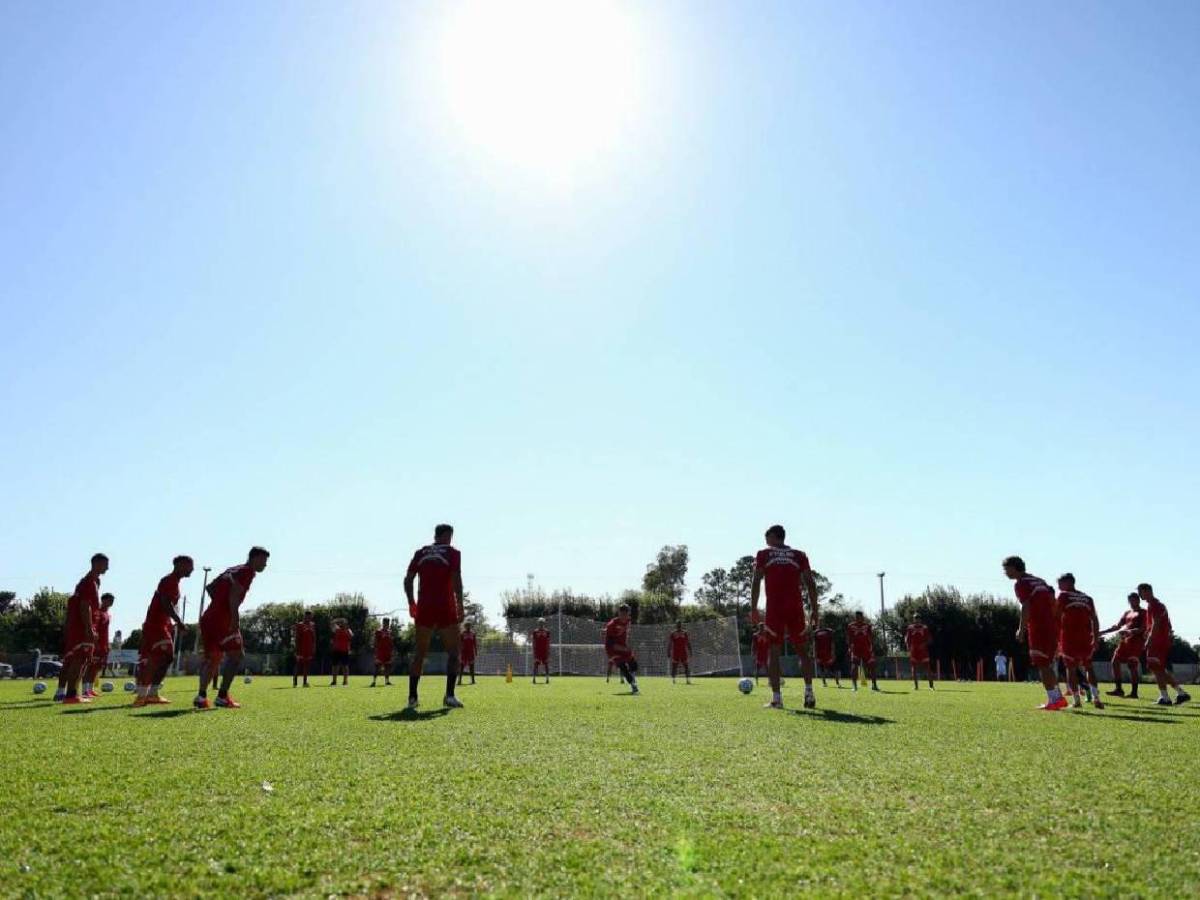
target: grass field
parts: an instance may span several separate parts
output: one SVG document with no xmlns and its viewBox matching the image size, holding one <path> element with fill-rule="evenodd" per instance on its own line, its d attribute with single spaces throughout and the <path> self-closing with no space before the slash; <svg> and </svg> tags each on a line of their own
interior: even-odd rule
<svg viewBox="0 0 1200 900">
<path fill-rule="evenodd" d="M 689 687 L 646 678 L 639 698 L 597 679 L 562 679 L 547 687 L 490 678 L 460 692 L 468 708 L 443 715 L 436 678 L 424 684 L 426 708 L 413 718 L 402 715 L 403 687 L 369 689 L 360 677 L 347 688 L 292 689 L 289 680 L 261 678 L 235 692 L 245 709 L 190 711 L 191 679 L 168 684 L 172 707 L 129 710 L 130 695 L 116 692 L 88 707 L 61 708 L 31 694 L 29 681 L 0 683 L 5 789 L 0 798 L 0 893 L 5 896 L 156 895 L 434 895 L 438 894 L 775 896 L 854 893 L 1195 896 L 1200 889 L 1200 785 L 1193 764 L 1200 741 L 1200 708 L 1161 709 L 1125 699 L 1103 712 L 1036 713 L 1040 691 L 1030 685 L 942 685 L 935 693 L 885 681 L 883 694 L 818 689 L 819 711 L 763 711 L 764 690 L 742 697 L 731 680 L 702 681 Z"/>
</svg>

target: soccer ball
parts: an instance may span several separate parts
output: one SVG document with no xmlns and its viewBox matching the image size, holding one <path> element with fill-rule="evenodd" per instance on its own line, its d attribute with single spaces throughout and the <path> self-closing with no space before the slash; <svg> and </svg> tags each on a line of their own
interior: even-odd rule
<svg viewBox="0 0 1200 900">
<path fill-rule="evenodd" d="M 752 679 L 748 677 L 744 677 L 738 681 L 738 688 L 741 693 L 746 694 L 750 694 L 754 688 L 754 683 Z"/>
<path fill-rule="evenodd" d="M 41 681 L 36 681 L 33 686 L 33 692 L 36 694 L 40 694 L 44 693 L 47 689 L 46 683 Z"/>
<path fill-rule="evenodd" d="M 133 692 L 136 686 L 134 682 L 130 681 L 124 682 L 123 689 L 127 692 Z"/>
<path fill-rule="evenodd" d="M 248 674 L 246 675 L 245 675 L 243 680 L 245 684 L 250 684 L 252 681 L 252 677 Z"/>
<path fill-rule="evenodd" d="M 114 691 L 114 686 L 112 682 L 104 681 L 101 686 L 102 691 L 106 693 Z"/>
</svg>

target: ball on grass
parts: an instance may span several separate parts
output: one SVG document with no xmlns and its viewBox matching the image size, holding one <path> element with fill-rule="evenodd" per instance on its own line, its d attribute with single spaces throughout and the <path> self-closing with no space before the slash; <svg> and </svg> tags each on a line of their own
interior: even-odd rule
<svg viewBox="0 0 1200 900">
<path fill-rule="evenodd" d="M 47 689 L 46 683 L 41 681 L 36 681 L 33 686 L 33 692 L 36 694 L 40 694 L 44 693 Z"/>
<path fill-rule="evenodd" d="M 247 674 L 248 675 L 245 675 L 243 680 L 245 684 L 249 684 L 253 681 L 251 675 Z"/>
<path fill-rule="evenodd" d="M 101 684 L 101 690 L 106 693 L 114 691 L 114 686 L 112 682 L 106 681 Z"/>
<path fill-rule="evenodd" d="M 130 681 L 124 682 L 123 689 L 127 692 L 133 692 L 136 686 L 134 682 Z"/>
<path fill-rule="evenodd" d="M 741 693 L 746 694 L 750 694 L 754 688 L 754 683 L 752 679 L 748 677 L 744 677 L 738 681 L 738 688 Z"/>
</svg>

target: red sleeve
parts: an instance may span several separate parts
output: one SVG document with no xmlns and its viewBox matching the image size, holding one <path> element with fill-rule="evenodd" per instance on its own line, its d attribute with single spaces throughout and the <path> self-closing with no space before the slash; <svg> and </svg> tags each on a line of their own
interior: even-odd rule
<svg viewBox="0 0 1200 900">
<path fill-rule="evenodd" d="M 797 562 L 802 573 L 811 573 L 811 567 L 807 555 L 802 551 L 796 551 Z"/>
<path fill-rule="evenodd" d="M 1019 601 L 1023 604 L 1027 601 L 1032 594 L 1029 584 L 1022 579 L 1018 579 L 1014 584 L 1015 593 Z"/>
<path fill-rule="evenodd" d="M 755 559 L 755 569 L 758 573 L 764 571 L 766 556 L 767 552 L 765 549 L 757 552 Z"/>
<path fill-rule="evenodd" d="M 249 590 L 256 573 L 248 565 L 239 569 L 238 576 L 234 578 L 238 584 L 242 586 L 244 590 Z"/>
<path fill-rule="evenodd" d="M 450 571 L 457 574 L 461 574 L 461 552 L 453 548 L 450 557 Z"/>
<path fill-rule="evenodd" d="M 412 576 L 416 574 L 418 570 L 418 560 L 421 554 L 421 550 L 419 550 L 414 553 L 407 570 L 407 576 Z"/>
</svg>

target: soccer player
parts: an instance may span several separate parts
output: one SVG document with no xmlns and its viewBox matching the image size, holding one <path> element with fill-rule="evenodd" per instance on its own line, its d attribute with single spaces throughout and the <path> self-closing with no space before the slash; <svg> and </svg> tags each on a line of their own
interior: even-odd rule
<svg viewBox="0 0 1200 900">
<path fill-rule="evenodd" d="M 376 686 L 377 679 L 381 671 L 385 678 L 385 686 L 390 686 L 390 674 L 393 664 L 394 642 L 389 619 L 383 618 L 381 628 L 374 634 L 374 658 L 375 668 L 371 684 L 372 687 Z"/>
<path fill-rule="evenodd" d="M 99 696 L 94 687 L 97 676 L 103 669 L 110 650 L 109 636 L 111 621 L 110 609 L 115 601 L 114 594 L 105 593 L 100 596 L 100 605 L 93 615 L 93 627 L 96 637 L 94 648 L 83 677 L 83 697 L 94 698 Z"/>
<path fill-rule="evenodd" d="M 1045 581 L 1026 572 L 1025 562 L 1019 556 L 1011 556 L 1003 560 L 1002 567 L 1007 577 L 1014 581 L 1014 589 L 1021 606 L 1021 620 L 1016 636 L 1018 640 L 1026 640 L 1031 664 L 1037 669 L 1047 696 L 1047 702 L 1038 708 L 1053 711 L 1066 708 L 1069 704 L 1059 689 L 1054 659 L 1057 650 L 1059 627 L 1054 591 Z"/>
<path fill-rule="evenodd" d="M 265 570 L 270 554 L 266 549 L 256 546 L 249 551 L 246 563 L 230 567 L 206 586 L 210 602 L 200 618 L 200 630 L 204 648 L 204 656 L 200 668 L 198 693 L 193 702 L 196 709 L 213 708 L 207 697 L 208 683 L 219 669 L 222 677 L 215 706 L 222 708 L 240 708 L 240 704 L 230 696 L 229 689 L 243 661 L 244 648 L 240 627 L 240 608 L 256 575 Z"/>
<path fill-rule="evenodd" d="M 1140 680 L 1140 659 L 1145 652 L 1146 615 L 1140 604 L 1140 595 L 1134 591 L 1126 596 L 1129 608 L 1115 625 L 1099 632 L 1101 636 L 1114 632 L 1119 633 L 1118 644 L 1113 654 L 1112 665 L 1114 688 L 1108 695 L 1121 697 L 1125 696 L 1121 680 L 1121 664 L 1128 666 L 1131 687 L 1130 696 L 1133 700 L 1138 698 L 1138 687 Z"/>
<path fill-rule="evenodd" d="M 604 628 L 605 648 L 609 660 L 620 672 L 624 680 L 630 685 L 632 694 L 639 694 L 639 689 L 635 674 L 637 667 L 636 658 L 629 644 L 631 622 L 630 621 L 630 607 L 623 603 L 618 609 L 618 615 L 609 621 Z"/>
<path fill-rule="evenodd" d="M 685 675 L 685 683 L 690 685 L 690 661 L 691 647 L 689 634 L 683 627 L 682 622 L 676 622 L 676 629 L 668 635 L 668 654 L 670 662 L 671 676 L 674 684 L 678 668 L 682 665 Z"/>
<path fill-rule="evenodd" d="M 353 638 L 353 633 L 344 617 L 332 620 L 334 628 L 331 637 L 331 686 L 336 686 L 339 669 L 343 677 L 343 686 L 347 685 L 350 659 L 351 642 Z M 376 672 L 379 668 L 377 659 Z"/>
<path fill-rule="evenodd" d="M 466 621 L 463 626 L 464 630 L 460 637 L 460 661 L 458 679 L 458 685 L 463 685 L 463 672 L 469 670 L 472 685 L 476 685 L 475 668 L 475 662 L 477 657 L 478 643 L 477 635 L 474 631 L 470 621 Z"/>
<path fill-rule="evenodd" d="M 835 680 L 835 686 L 840 690 L 840 679 L 836 667 L 836 654 L 833 630 L 821 625 L 814 633 L 814 649 L 816 662 L 822 681 L 823 687 L 827 687 L 827 678 L 830 674 Z"/>
<path fill-rule="evenodd" d="M 1146 641 L 1146 654 L 1147 666 L 1155 677 L 1159 690 L 1159 698 L 1154 702 L 1158 705 L 1172 705 L 1167 690 L 1168 684 L 1176 690 L 1175 704 L 1181 704 L 1191 700 L 1190 695 L 1180 686 L 1172 673 L 1167 670 L 1166 666 L 1172 644 L 1173 630 L 1166 606 L 1156 598 L 1149 583 L 1138 584 L 1138 594 L 1146 604 L 1146 613 L 1149 626 Z"/>
<path fill-rule="evenodd" d="M 1058 609 L 1060 625 L 1059 653 L 1066 668 L 1068 688 L 1072 696 L 1072 706 L 1077 708 L 1081 707 L 1079 669 L 1083 672 L 1090 687 L 1089 699 L 1097 709 L 1103 709 L 1096 676 L 1092 662 L 1099 629 L 1099 623 L 1093 599 L 1088 595 L 1076 589 L 1074 576 L 1069 572 L 1058 577 Z"/>
<path fill-rule="evenodd" d="M 463 617 L 464 592 L 461 571 L 461 553 L 451 546 L 454 530 L 449 524 L 439 524 L 435 529 L 433 543 L 417 550 L 410 562 L 404 584 L 410 616 L 415 621 L 415 649 L 410 671 L 407 709 L 417 709 L 419 682 L 433 632 L 438 631 L 447 654 L 446 690 L 443 702 L 445 707 L 460 708 L 464 705 L 454 695 L 458 666 L 459 623 Z M 419 578 L 419 591 L 414 595 L 414 584 Z"/>
<path fill-rule="evenodd" d="M 754 625 L 753 645 L 755 665 L 755 685 L 759 683 L 760 674 L 765 671 L 769 671 L 771 640 L 761 622 Z"/>
<path fill-rule="evenodd" d="M 551 635 L 546 626 L 545 618 L 538 618 L 538 627 L 531 632 L 533 652 L 533 672 L 532 683 L 536 684 L 538 667 L 541 666 L 545 676 L 545 683 L 549 684 L 550 680 L 549 667 L 551 640 Z"/>
<path fill-rule="evenodd" d="M 176 608 L 181 595 L 180 581 L 192 574 L 194 567 L 192 558 L 181 554 L 173 559 L 171 572 L 161 578 L 148 606 L 142 628 L 135 698 L 133 702 L 134 707 L 170 703 L 160 693 L 163 680 L 174 656 L 176 634 L 183 634 L 184 624 Z"/>
<path fill-rule="evenodd" d="M 302 621 L 297 623 L 293 627 L 293 636 L 295 652 L 295 664 L 293 676 L 293 687 L 297 686 L 298 681 L 302 678 L 303 687 L 309 687 L 308 679 L 316 648 L 316 628 L 312 612 L 305 611 Z"/>
<path fill-rule="evenodd" d="M 915 690 L 919 690 L 919 669 L 924 668 L 929 688 L 934 690 L 934 684 L 930 668 L 929 647 L 932 635 L 928 626 L 923 623 L 921 615 L 918 611 L 912 616 L 913 620 L 907 628 L 905 634 L 905 642 L 910 658 L 910 665 Z"/>
<path fill-rule="evenodd" d="M 767 529 L 765 536 L 767 547 L 756 554 L 751 590 L 751 621 L 757 623 L 759 594 L 765 580 L 766 584 L 766 613 L 764 629 L 771 641 L 768 668 L 768 678 L 773 698 L 764 706 L 774 709 L 783 709 L 781 677 L 780 654 L 784 641 L 788 640 L 799 656 L 805 685 L 804 708 L 816 708 L 812 686 L 813 666 L 809 651 L 808 631 L 803 604 L 802 588 L 808 597 L 813 628 L 819 624 L 817 593 L 809 561 L 805 553 L 787 546 L 784 526 L 776 524 Z"/>
<path fill-rule="evenodd" d="M 68 602 L 64 630 L 64 658 L 60 672 L 59 689 L 54 698 L 70 705 L 91 702 L 91 698 L 80 697 L 78 688 L 81 674 L 90 661 L 96 640 L 93 612 L 100 607 L 99 589 L 101 576 L 108 571 L 109 561 L 106 555 L 97 552 L 91 559 L 89 571 L 80 579 Z"/>
<path fill-rule="evenodd" d="M 871 691 L 879 691 L 876 678 L 873 636 L 873 627 L 861 610 L 855 612 L 854 619 L 847 624 L 847 638 L 850 649 L 852 689 L 857 692 L 859 672 L 863 668 L 871 680 Z"/>
</svg>

